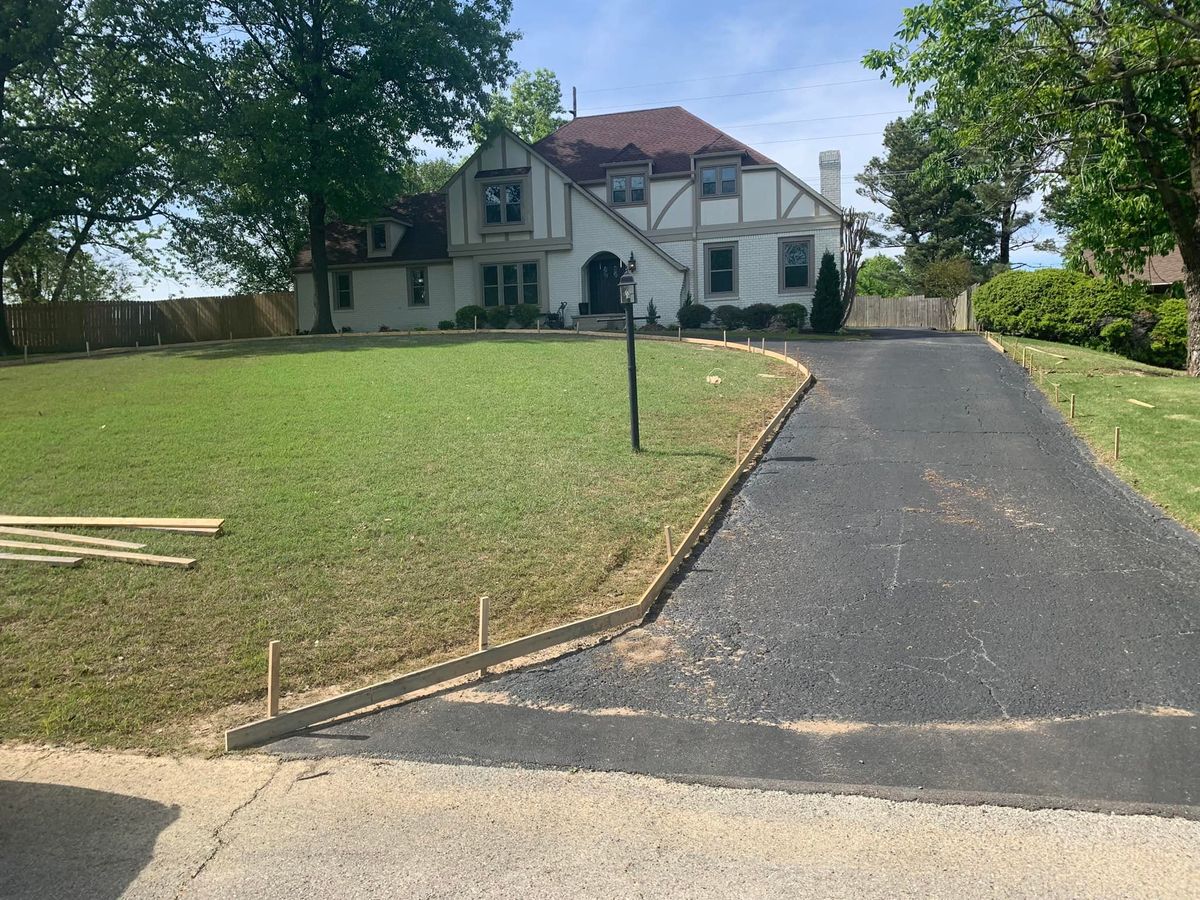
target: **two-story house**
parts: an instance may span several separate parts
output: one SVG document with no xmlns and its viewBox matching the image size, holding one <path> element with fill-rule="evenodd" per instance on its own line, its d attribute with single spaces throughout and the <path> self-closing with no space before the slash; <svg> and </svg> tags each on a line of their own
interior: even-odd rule
<svg viewBox="0 0 1200 900">
<path fill-rule="evenodd" d="M 800 302 L 808 306 L 822 253 L 838 251 L 840 235 L 840 153 L 821 152 L 821 192 L 814 189 L 775 162 L 678 106 L 576 118 L 532 146 L 506 130 L 479 147 L 440 192 L 400 198 L 373 223 L 330 228 L 329 250 L 332 308 L 335 326 L 359 331 L 436 326 L 464 306 L 536 304 L 543 313 L 563 312 L 567 326 L 603 327 L 620 313 L 616 286 L 623 264 L 634 259 L 641 316 L 652 299 L 663 323 L 671 323 L 685 297 L 707 305 Z M 295 271 L 300 328 L 310 328 L 316 314 L 311 271 L 305 251 Z"/>
</svg>

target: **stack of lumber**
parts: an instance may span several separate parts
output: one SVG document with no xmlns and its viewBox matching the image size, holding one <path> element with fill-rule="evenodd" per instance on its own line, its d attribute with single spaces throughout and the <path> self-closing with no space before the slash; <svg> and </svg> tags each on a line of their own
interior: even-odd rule
<svg viewBox="0 0 1200 900">
<path fill-rule="evenodd" d="M 0 515 L 0 561 L 67 567 L 78 567 L 85 557 L 129 563 L 191 569 L 197 562 L 191 558 L 163 556 L 140 552 L 146 549 L 145 544 L 70 533 L 47 529 L 66 528 L 103 528 L 110 527 L 215 536 L 220 533 L 224 519 L 183 519 L 161 518 Z M 9 550 L 41 551 L 37 553 L 14 553 Z"/>
</svg>

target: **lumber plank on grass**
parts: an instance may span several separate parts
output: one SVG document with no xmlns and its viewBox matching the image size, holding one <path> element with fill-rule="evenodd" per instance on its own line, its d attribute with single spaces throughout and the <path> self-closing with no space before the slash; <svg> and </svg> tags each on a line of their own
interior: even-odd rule
<svg viewBox="0 0 1200 900">
<path fill-rule="evenodd" d="M 21 554 L 8 553 L 0 552 L 0 560 L 37 563 L 60 567 L 77 567 L 84 561 L 78 556 L 68 556 Z"/>
<path fill-rule="evenodd" d="M 1156 407 L 1151 404 L 1132 398 L 1128 398 L 1127 402 L 1144 408 L 1153 409 Z"/>
<path fill-rule="evenodd" d="M 190 528 L 171 526 L 143 526 L 143 530 L 151 530 L 163 532 L 179 533 L 208 536 L 215 536 L 221 533 L 221 528 Z"/>
<path fill-rule="evenodd" d="M 74 555 L 95 557 L 148 565 L 184 568 L 192 568 L 196 561 L 192 559 L 160 556 L 130 552 L 106 550 L 87 547 L 66 547 L 58 545 L 8 540 L 0 540 L 0 547 L 59 552 L 69 550 Z"/>
<path fill-rule="evenodd" d="M 165 527 L 208 529 L 219 529 L 223 523 L 224 519 L 208 518 L 197 518 L 193 519 L 179 518 L 46 516 L 0 515 L 0 525 L 9 526 L 97 527 L 124 527 L 128 528 Z"/>
<path fill-rule="evenodd" d="M 139 550 L 144 549 L 146 545 L 138 543 L 44 530 L 5 526 L 0 526 L 0 534 L 4 534 L 61 541 L 130 550 Z M 64 552 L 71 548 L 63 547 Z"/>
</svg>

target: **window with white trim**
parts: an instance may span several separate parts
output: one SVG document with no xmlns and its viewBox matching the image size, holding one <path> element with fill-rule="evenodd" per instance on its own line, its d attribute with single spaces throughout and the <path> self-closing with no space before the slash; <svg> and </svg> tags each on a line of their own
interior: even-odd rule
<svg viewBox="0 0 1200 900">
<path fill-rule="evenodd" d="M 539 284 L 539 267 L 536 261 L 527 262 L 492 264 L 482 266 L 482 298 L 484 307 L 503 305 L 514 306 L 522 303 L 538 305 L 540 301 Z"/>
<path fill-rule="evenodd" d="M 377 251 L 383 251 L 387 249 L 387 226 L 383 223 L 376 223 L 372 225 L 371 234 L 372 250 Z"/>
</svg>

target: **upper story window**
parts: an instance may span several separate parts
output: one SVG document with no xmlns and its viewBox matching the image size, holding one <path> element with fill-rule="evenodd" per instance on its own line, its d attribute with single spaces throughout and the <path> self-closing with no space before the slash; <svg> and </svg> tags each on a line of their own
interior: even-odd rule
<svg viewBox="0 0 1200 900">
<path fill-rule="evenodd" d="M 353 309 L 352 273 L 348 271 L 335 272 L 333 276 L 334 286 L 334 304 L 336 309 Z"/>
<path fill-rule="evenodd" d="M 371 246 L 373 251 L 383 251 L 387 249 L 387 226 L 383 223 L 374 223 L 371 229 Z"/>
<path fill-rule="evenodd" d="M 487 185 L 483 188 L 484 209 L 484 225 L 496 225 L 519 224 L 524 223 L 523 208 L 523 182 L 496 183 Z"/>
<path fill-rule="evenodd" d="M 428 275 L 426 267 L 413 267 L 408 269 L 409 285 L 409 305 L 415 307 L 425 307 L 429 306 L 428 287 Z"/>
<path fill-rule="evenodd" d="M 645 204 L 645 194 L 646 176 L 641 174 L 614 175 L 610 179 L 610 201 L 611 205 L 634 204 Z"/>
<path fill-rule="evenodd" d="M 736 195 L 738 190 L 738 167 L 734 165 L 704 166 L 700 171 L 701 179 L 701 197 L 715 197 Z"/>
</svg>

